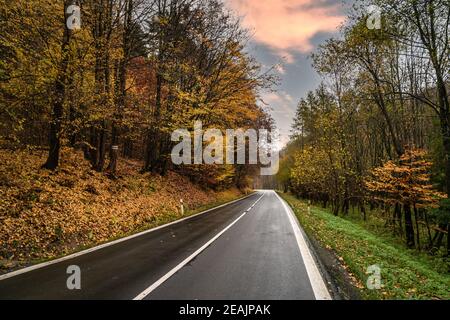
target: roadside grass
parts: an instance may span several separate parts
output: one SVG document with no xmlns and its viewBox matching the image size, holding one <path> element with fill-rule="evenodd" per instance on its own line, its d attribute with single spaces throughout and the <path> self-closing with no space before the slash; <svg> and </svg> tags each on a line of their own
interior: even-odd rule
<svg viewBox="0 0 450 320">
<path fill-rule="evenodd" d="M 185 210 L 186 210 L 184 217 L 186 217 L 217 207 L 233 201 L 245 198 L 254 193 L 253 191 L 246 190 L 245 193 L 240 194 L 236 194 L 235 190 L 234 189 L 232 190 L 227 190 L 219 192 L 217 197 L 220 198 L 217 200 L 209 203 L 198 207 L 194 209 L 190 209 L 188 206 Z"/>
<path fill-rule="evenodd" d="M 367 205 L 366 210 L 367 214 L 365 222 L 359 211 L 352 208 L 347 215 L 340 216 L 343 218 L 361 226 L 371 232 L 394 243 L 400 247 L 404 247 L 406 241 L 404 233 L 399 234 L 399 226 L 395 225 L 395 235 L 392 225 L 386 225 L 386 213 L 381 209 L 376 208 L 371 211 Z M 440 272 L 444 273 L 450 270 L 450 259 L 446 262 L 444 258 L 446 254 L 446 249 L 445 245 L 441 247 L 439 251 L 437 251 L 433 257 L 425 253 L 429 241 L 428 237 L 432 235 L 428 234 L 426 226 L 422 223 L 416 223 L 415 215 L 412 218 L 416 233 L 419 228 L 419 242 L 417 242 L 417 234 L 415 238 L 417 246 L 419 243 L 420 251 L 424 250 L 418 257 L 422 258 L 424 257 L 428 260 L 433 259 L 433 267 Z M 402 217 L 402 227 L 405 224 L 404 217 Z"/>
<path fill-rule="evenodd" d="M 445 263 L 424 253 L 407 249 L 396 242 L 392 238 L 373 233 L 361 224 L 332 215 L 328 210 L 312 206 L 309 214 L 306 203 L 289 194 L 279 194 L 290 204 L 306 233 L 314 238 L 325 248 L 333 250 L 345 267 L 356 279 L 356 285 L 364 299 L 441 299 L 446 300 L 450 299 L 450 275 L 444 267 Z M 378 290 L 369 290 L 366 284 L 369 276 L 368 267 L 377 264 L 381 269 L 382 288 Z"/>
<path fill-rule="evenodd" d="M 108 242 L 112 241 L 129 236 L 168 224 L 200 213 L 228 203 L 234 201 L 242 199 L 252 194 L 253 192 L 245 193 L 247 194 L 236 193 L 235 189 L 231 190 L 227 190 L 219 192 L 217 196 L 218 200 L 210 202 L 204 205 L 199 206 L 194 209 L 190 209 L 187 205 L 184 209 L 184 214 L 181 214 L 180 211 L 171 211 L 163 212 L 159 214 L 154 216 L 154 221 L 134 231 L 116 238 L 114 239 L 110 239 Z"/>
<path fill-rule="evenodd" d="M 200 206 L 198 206 L 194 209 L 189 208 L 186 204 L 184 207 L 184 214 L 181 214 L 179 210 L 175 211 L 168 210 L 167 212 L 162 212 L 154 216 L 152 222 L 145 225 L 140 228 L 129 233 L 109 240 L 112 241 L 138 233 L 174 222 L 214 208 L 249 196 L 252 192 L 245 194 L 237 193 L 235 189 L 231 190 L 227 190 L 217 193 L 217 200 L 208 203 Z"/>
</svg>

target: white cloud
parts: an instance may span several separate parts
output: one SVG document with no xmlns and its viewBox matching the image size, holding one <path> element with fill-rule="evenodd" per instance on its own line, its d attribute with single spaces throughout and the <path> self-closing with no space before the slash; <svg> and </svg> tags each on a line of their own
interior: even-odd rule
<svg viewBox="0 0 450 320">
<path fill-rule="evenodd" d="M 330 3 L 330 1 L 318 0 L 228 0 L 228 4 L 235 12 L 243 17 L 243 23 L 245 27 L 254 30 L 254 39 L 258 42 L 267 45 L 279 56 L 284 58 L 287 63 L 293 63 L 295 60 L 293 53 L 298 52 L 310 52 L 313 48 L 311 41 L 314 36 L 322 32 L 334 32 L 340 24 L 344 21 L 344 17 L 340 12 L 340 6 L 336 3 Z"/>
</svg>

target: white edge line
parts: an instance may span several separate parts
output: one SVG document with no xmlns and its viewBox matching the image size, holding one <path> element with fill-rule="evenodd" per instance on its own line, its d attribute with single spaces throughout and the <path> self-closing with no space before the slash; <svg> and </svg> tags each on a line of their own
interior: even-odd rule
<svg viewBox="0 0 450 320">
<path fill-rule="evenodd" d="M 304 237 L 300 229 L 297 218 L 294 215 L 291 209 L 287 205 L 285 201 L 274 191 L 274 192 L 282 204 L 289 218 L 291 224 L 294 230 L 295 237 L 296 237 L 298 246 L 309 278 L 316 300 L 332 300 L 329 292 L 326 286 L 323 278 L 314 260 Z"/>
<path fill-rule="evenodd" d="M 148 230 L 126 237 L 99 245 L 70 255 L 46 262 L 38 264 L 1 275 L 0 276 L 0 281 L 10 278 L 39 269 L 55 264 L 69 260 L 80 256 L 100 250 L 114 245 L 120 243 L 136 238 L 161 229 L 171 226 L 218 209 L 246 199 L 258 193 L 260 191 L 255 191 L 255 192 L 247 196 L 228 202 L 216 207 L 207 210 L 179 220 L 174 221 L 170 223 L 157 227 Z"/>
<path fill-rule="evenodd" d="M 186 265 L 206 249 L 215 241 L 220 237 L 240 220 L 249 212 L 247 210 L 236 219 L 224 229 L 214 237 L 206 243 L 196 251 L 184 260 L 158 280 L 137 296 L 132 300 L 142 300 L 145 298 L 156 289 L 175 274 Z M 255 203 L 255 204 L 259 202 L 265 195 L 264 193 Z"/>
</svg>

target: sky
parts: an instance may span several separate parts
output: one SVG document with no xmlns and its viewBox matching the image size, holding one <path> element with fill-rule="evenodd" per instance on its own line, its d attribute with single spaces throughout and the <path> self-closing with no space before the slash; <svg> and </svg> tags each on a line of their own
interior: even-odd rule
<svg viewBox="0 0 450 320">
<path fill-rule="evenodd" d="M 281 64 L 276 70 L 280 79 L 280 85 L 276 88 L 276 92 L 267 92 L 262 94 L 262 100 L 272 108 L 271 113 L 276 123 L 280 136 L 279 147 L 284 146 L 289 140 L 291 127 L 298 102 L 308 91 L 313 90 L 320 84 L 320 78 L 311 65 L 310 55 L 318 45 L 338 32 L 338 28 L 345 20 L 345 14 L 349 5 L 349 1 L 341 0 L 225 0 L 228 7 L 241 17 L 243 26 L 249 30 L 253 40 L 248 45 L 248 51 L 266 68 Z"/>
</svg>

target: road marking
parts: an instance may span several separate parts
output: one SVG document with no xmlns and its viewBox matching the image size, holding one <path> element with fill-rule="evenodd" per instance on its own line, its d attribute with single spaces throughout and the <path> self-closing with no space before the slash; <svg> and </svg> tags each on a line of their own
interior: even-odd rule
<svg viewBox="0 0 450 320">
<path fill-rule="evenodd" d="M 300 229 L 297 218 L 294 215 L 291 209 L 287 205 L 283 199 L 274 191 L 273 191 L 282 204 L 293 228 L 294 232 L 301 255 L 314 293 L 316 299 L 319 300 L 332 300 L 332 299 L 321 274 L 314 260 L 304 237 Z"/>
<path fill-rule="evenodd" d="M 162 277 L 133 299 L 134 300 L 142 300 L 145 298 L 165 282 L 186 265 L 206 249 L 215 241 L 219 238 L 227 231 L 246 215 L 249 212 L 247 211 L 242 214 L 229 225 L 218 234 L 206 243 L 200 248 L 191 255 L 184 260 Z M 253 204 L 255 205 L 266 195 L 264 194 Z"/>
<path fill-rule="evenodd" d="M 80 256 L 100 250 L 104 248 L 112 246 L 116 244 L 130 240 L 156 231 L 182 222 L 207 213 L 212 211 L 232 204 L 241 201 L 250 197 L 257 193 L 253 193 L 244 197 L 221 205 L 196 214 L 161 226 L 157 227 L 123 238 L 110 242 L 88 249 L 60 258 L 39 264 L 28 267 L 12 272 L 0 276 L 0 281 L 10 278 L 39 269 L 55 264 L 69 260 Z"/>
</svg>

